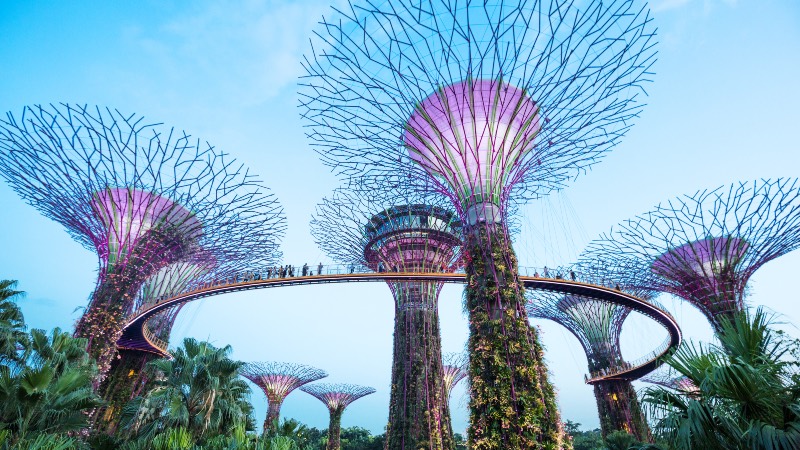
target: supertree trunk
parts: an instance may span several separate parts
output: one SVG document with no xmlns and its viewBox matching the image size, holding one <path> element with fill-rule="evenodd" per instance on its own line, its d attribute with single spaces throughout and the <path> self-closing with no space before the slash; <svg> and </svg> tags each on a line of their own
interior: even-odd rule
<svg viewBox="0 0 800 450">
<path fill-rule="evenodd" d="M 633 435 L 641 442 L 652 442 L 652 436 L 635 391 L 630 381 L 624 380 L 610 380 L 594 383 L 594 391 L 597 403 L 602 435 L 604 438 L 609 434 L 615 431 L 621 430 Z"/>
<path fill-rule="evenodd" d="M 282 400 L 272 399 L 268 399 L 268 409 L 266 418 L 263 426 L 263 430 L 265 435 L 269 435 L 275 432 L 277 428 L 280 415 L 280 411 L 282 404 Z"/>
<path fill-rule="evenodd" d="M 390 450 L 417 449 L 428 449 L 433 450 L 454 449 L 454 444 L 447 397 L 444 392 L 440 329 L 435 295 L 424 302 L 400 304 L 396 309 L 392 379 L 389 419 L 385 449 Z"/>
<path fill-rule="evenodd" d="M 471 423 L 468 433 L 471 448 L 475 450 L 494 449 L 556 449 L 562 447 L 562 436 L 559 417 L 552 387 L 549 382 L 537 336 L 530 328 L 524 307 L 524 292 L 518 277 L 517 261 L 507 232 L 501 224 L 474 227 L 466 237 L 467 255 L 466 270 L 467 280 L 467 305 L 470 323 L 469 341 L 471 394 L 470 399 Z"/>
<path fill-rule="evenodd" d="M 125 259 L 114 264 L 98 284 L 86 313 L 81 318 L 76 326 L 74 336 L 88 339 L 87 351 L 98 362 L 98 374 L 94 382 L 97 389 L 105 377 L 117 352 L 117 341 L 121 335 L 126 316 L 132 312 L 137 291 L 147 278 L 162 268 L 180 259 L 191 247 L 193 240 L 181 235 L 180 230 L 168 228 L 149 230 L 140 240 Z"/>
<path fill-rule="evenodd" d="M 135 296 L 134 292 L 140 282 L 130 271 L 124 271 L 108 274 L 95 290 L 90 305 L 77 324 L 74 336 L 88 339 L 87 352 L 98 362 L 98 374 L 95 380 L 96 389 L 111 368 L 112 362 L 117 353 L 116 343 L 121 333 L 127 311 L 133 304 Z"/>
<path fill-rule="evenodd" d="M 106 405 L 94 411 L 92 423 L 95 430 L 113 434 L 117 430 L 121 410 L 127 402 L 148 390 L 152 380 L 147 375 L 144 369 L 147 363 L 157 358 L 153 353 L 129 350 L 121 350 L 119 358 L 114 359 L 106 377 L 100 386 L 99 392 L 106 403 Z"/>
<path fill-rule="evenodd" d="M 330 421 L 328 431 L 328 442 L 326 446 L 326 450 L 340 450 L 341 446 L 340 440 L 341 426 L 341 420 L 345 407 L 346 406 L 338 406 L 338 407 L 330 409 Z"/>
</svg>

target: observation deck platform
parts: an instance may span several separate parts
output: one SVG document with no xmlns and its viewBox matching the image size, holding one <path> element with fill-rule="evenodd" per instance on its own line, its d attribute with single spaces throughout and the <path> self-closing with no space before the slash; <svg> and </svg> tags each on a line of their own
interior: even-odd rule
<svg viewBox="0 0 800 450">
<path fill-rule="evenodd" d="M 264 277 L 258 272 L 248 272 L 222 280 L 216 280 L 198 284 L 177 295 L 142 306 L 124 325 L 118 344 L 119 348 L 148 352 L 161 356 L 168 356 L 168 343 L 158 338 L 147 326 L 147 321 L 158 313 L 172 307 L 208 297 L 230 293 L 261 289 L 304 285 L 336 283 L 396 281 L 436 281 L 446 283 L 465 283 L 467 277 L 462 273 L 429 273 L 375 272 L 362 267 L 325 265 L 323 273 L 314 275 L 277 277 Z M 520 280 L 526 288 L 590 297 L 627 307 L 652 319 L 666 329 L 669 335 L 663 344 L 644 357 L 600 373 L 594 373 L 584 379 L 589 385 L 606 380 L 635 380 L 653 371 L 662 364 L 661 359 L 679 346 L 682 339 L 681 331 L 676 321 L 668 311 L 656 302 L 644 300 L 611 287 L 580 281 L 579 276 L 575 280 L 558 277 L 554 278 L 539 276 L 539 271 L 532 268 L 520 268 Z"/>
</svg>

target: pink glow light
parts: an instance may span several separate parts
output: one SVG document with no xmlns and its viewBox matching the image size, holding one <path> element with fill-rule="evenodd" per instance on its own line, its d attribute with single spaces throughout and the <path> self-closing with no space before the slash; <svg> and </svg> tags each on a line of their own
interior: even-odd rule
<svg viewBox="0 0 800 450">
<path fill-rule="evenodd" d="M 199 237 L 202 233 L 201 223 L 190 211 L 168 199 L 151 193 L 129 188 L 109 188 L 102 191 L 96 192 L 92 201 L 92 208 L 105 226 L 106 235 L 102 237 L 95 237 L 95 245 L 101 258 L 111 264 L 124 258 L 140 237 L 149 230 L 159 226 L 168 225 L 178 227 L 186 233 L 187 237 Z"/>
<path fill-rule="evenodd" d="M 528 97 L 525 91 L 498 80 L 467 80 L 440 89 L 421 102 L 406 123 L 404 141 L 410 157 L 422 166 L 430 174 L 441 179 L 452 188 L 464 207 L 485 203 L 501 206 L 507 189 L 521 179 L 520 160 L 534 148 L 534 140 L 541 129 L 538 105 Z"/>
</svg>

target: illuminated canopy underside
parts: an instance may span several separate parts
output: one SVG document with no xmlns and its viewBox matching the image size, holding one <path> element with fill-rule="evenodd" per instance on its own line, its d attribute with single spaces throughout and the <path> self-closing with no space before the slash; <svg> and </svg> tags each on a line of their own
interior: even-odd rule
<svg viewBox="0 0 800 450">
<path fill-rule="evenodd" d="M 499 219 L 499 205 L 503 204 L 506 192 L 521 176 L 518 163 L 534 146 L 534 140 L 540 130 L 539 107 L 522 90 L 498 80 L 469 80 L 443 87 L 419 103 L 405 126 L 404 142 L 411 158 L 424 167 L 427 172 L 444 180 L 455 192 L 468 214 L 468 221 L 484 219 L 491 221 Z"/>
</svg>

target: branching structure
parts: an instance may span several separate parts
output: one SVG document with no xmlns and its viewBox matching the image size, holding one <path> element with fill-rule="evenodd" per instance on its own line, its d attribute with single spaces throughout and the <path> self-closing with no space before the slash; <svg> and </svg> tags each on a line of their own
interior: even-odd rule
<svg viewBox="0 0 800 450">
<path fill-rule="evenodd" d="M 454 214 L 443 207 L 446 200 L 436 196 L 400 192 L 393 195 L 379 191 L 358 194 L 337 189 L 332 196 L 319 205 L 311 226 L 316 242 L 327 254 L 340 263 L 366 266 L 376 271 L 430 273 L 451 272 L 460 265 L 461 223 Z M 392 379 L 386 449 L 420 448 L 441 449 L 454 447 L 447 397 L 444 387 L 438 308 L 438 297 L 443 283 L 431 281 L 387 281 L 395 299 L 395 316 Z"/>
<path fill-rule="evenodd" d="M 633 0 L 584 3 L 584 10 L 565 0 L 462 2 L 402 0 L 352 5 L 324 22 L 305 64 L 307 75 L 301 81 L 301 108 L 310 128 L 309 135 L 325 161 L 363 187 L 391 185 L 406 170 L 413 179 L 426 180 L 450 199 L 466 228 L 467 307 L 470 318 L 471 425 L 468 438 L 472 449 L 560 447 L 562 437 L 554 396 L 542 364 L 540 347 L 525 318 L 524 296 L 517 278 L 517 264 L 508 235 L 506 220 L 509 204 L 537 197 L 562 186 L 620 140 L 642 107 L 636 101 L 654 58 L 654 33 L 647 8 L 635 6 Z"/>
<path fill-rule="evenodd" d="M 453 388 L 463 379 L 468 375 L 468 360 L 464 354 L 460 353 L 450 353 L 443 356 L 444 388 L 446 398 L 449 398 Z"/>
<path fill-rule="evenodd" d="M 265 392 L 268 402 L 268 412 L 263 426 L 265 435 L 274 431 L 278 425 L 281 407 L 284 400 L 292 391 L 306 384 L 327 377 L 327 373 L 321 370 L 307 365 L 277 362 L 253 362 L 245 365 L 241 370 L 241 375 L 250 380 Z"/>
<path fill-rule="evenodd" d="M 531 317 L 548 319 L 558 323 L 568 329 L 580 342 L 586 352 L 590 373 L 594 374 L 617 366 L 624 363 L 620 348 L 620 339 L 623 323 L 631 311 L 629 308 L 598 299 L 568 294 L 551 293 L 542 291 L 528 291 L 528 312 Z M 651 441 L 651 434 L 634 389 L 630 380 L 618 379 L 595 381 L 594 389 L 603 437 L 614 431 L 622 430 L 634 435 L 640 441 Z"/>
<path fill-rule="evenodd" d="M 89 353 L 99 361 L 101 381 L 107 372 L 116 353 L 116 344 L 125 316 L 131 313 L 143 284 L 163 268 L 192 258 L 199 252 L 209 253 L 218 261 L 233 261 L 251 257 L 255 249 L 265 265 L 276 259 L 278 241 L 284 226 L 282 212 L 273 196 L 242 166 L 215 149 L 186 134 L 145 122 L 141 116 L 123 114 L 115 110 L 63 104 L 27 107 L 18 118 L 9 113 L 0 123 L 0 174 L 21 197 L 48 217 L 62 224 L 75 240 L 97 253 L 99 261 L 98 282 L 85 313 L 76 326 L 75 335 L 89 339 Z"/>
<path fill-rule="evenodd" d="M 374 388 L 348 384 L 332 384 L 319 383 L 302 386 L 300 389 L 323 402 L 329 410 L 330 414 L 330 421 L 328 431 L 328 442 L 325 450 L 338 450 L 342 447 L 340 441 L 341 419 L 344 411 L 351 403 L 360 398 L 375 392 Z"/>
<path fill-rule="evenodd" d="M 783 178 L 733 184 L 680 197 L 659 205 L 652 211 L 625 222 L 592 243 L 583 258 L 588 261 L 604 261 L 619 267 L 625 283 L 671 293 L 688 301 L 703 312 L 716 331 L 720 333 L 719 320 L 745 308 L 746 285 L 753 273 L 765 263 L 800 247 L 800 180 Z"/>
</svg>

